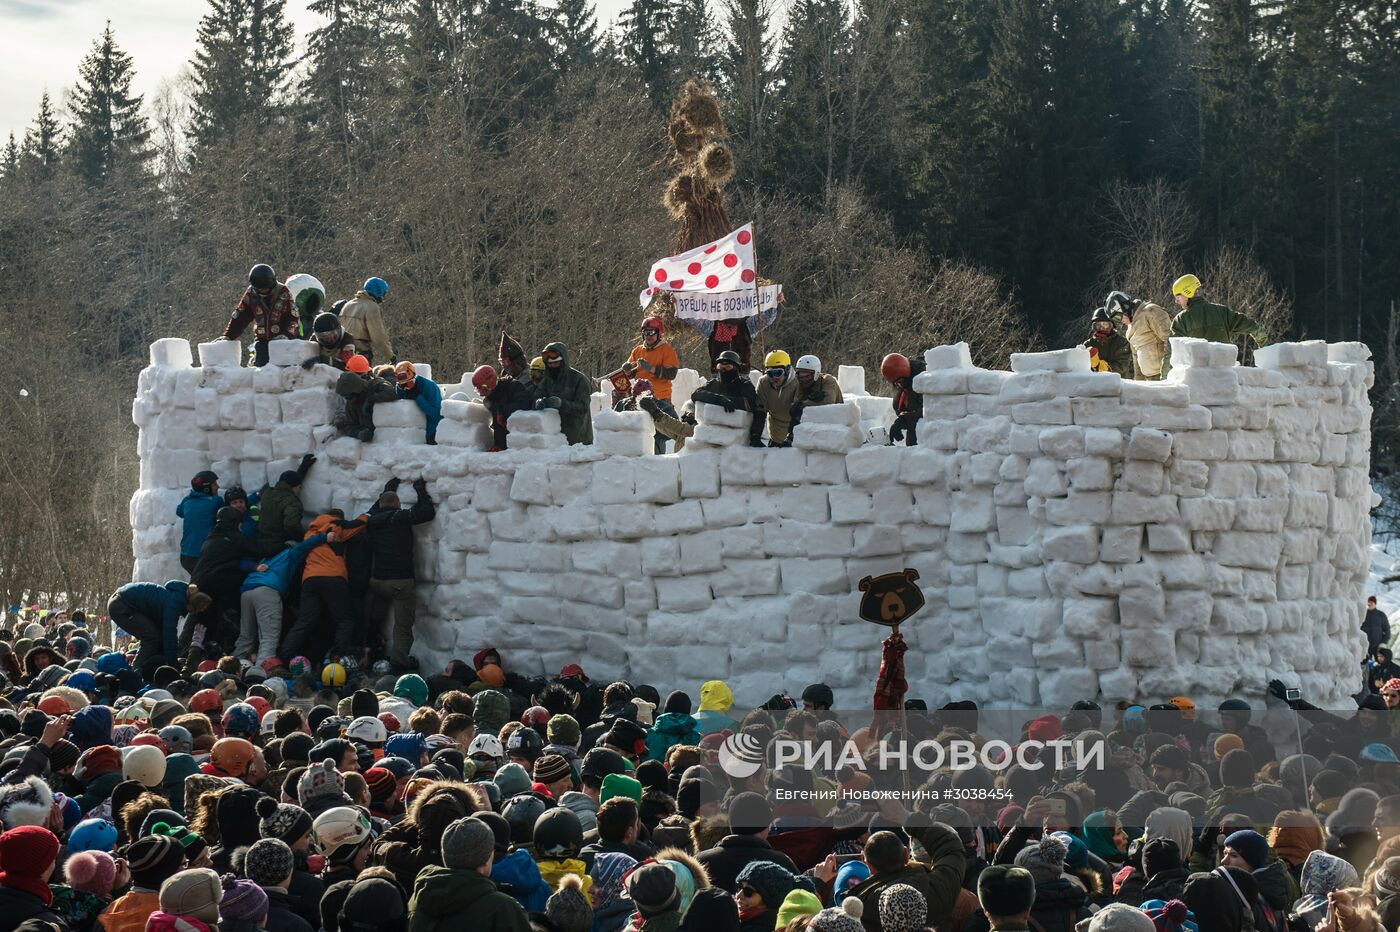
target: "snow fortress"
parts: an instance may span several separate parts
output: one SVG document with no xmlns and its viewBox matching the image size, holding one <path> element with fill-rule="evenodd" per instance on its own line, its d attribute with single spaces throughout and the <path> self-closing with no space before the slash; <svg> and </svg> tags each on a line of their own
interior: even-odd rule
<svg viewBox="0 0 1400 932">
<path fill-rule="evenodd" d="M 202 344 L 197 368 L 186 340 L 155 342 L 132 409 L 140 431 L 141 486 L 130 504 L 137 580 L 180 578 L 175 507 L 199 469 L 255 491 L 310 451 L 319 455 L 302 494 L 309 512 L 335 505 L 351 516 L 369 508 L 388 477 L 427 478 L 439 515 L 419 532 L 418 653 L 426 667 L 495 644 L 513 668 L 551 673 L 576 660 L 596 679 L 619 675 L 696 690 L 703 680 L 726 678 L 743 706 L 823 680 L 848 707 L 868 707 L 885 630 L 858 619 L 859 579 L 911 567 L 918 571 L 928 606 L 905 627 L 910 694 L 936 705 L 955 697 L 1008 707 L 1063 707 L 1077 699 L 1161 701 L 1182 693 L 1208 704 L 1237 693 L 1257 698 L 1275 675 L 1321 705 L 1345 709 L 1358 676 L 1369 547 L 1370 353 L 1362 344 L 1282 343 L 1256 352 L 1257 368 L 1237 366 L 1235 346 L 1173 339 L 1173 376 L 1165 383 L 1134 382 L 1090 371 L 1084 349 L 1011 356 L 1011 372 L 975 368 L 964 344 L 932 348 L 914 385 L 926 399 L 917 448 L 861 444 L 890 402 L 864 394 L 863 371 L 842 367 L 847 404 L 809 410 L 788 450 L 744 446 L 746 415 L 701 406 L 697 435 L 681 454 L 652 456 L 648 415 L 597 411 L 594 447 L 564 446 L 555 411 L 513 416 L 510 452 L 488 453 L 485 408 L 461 395 L 446 402 L 437 447 L 423 444 L 423 416 L 411 401 L 381 405 L 373 443 L 335 436 L 334 370 L 299 368 L 306 344 L 274 342 L 271 366 L 243 369 L 236 342 Z M 684 402 L 698 377 L 683 372 L 676 403 Z"/>
</svg>

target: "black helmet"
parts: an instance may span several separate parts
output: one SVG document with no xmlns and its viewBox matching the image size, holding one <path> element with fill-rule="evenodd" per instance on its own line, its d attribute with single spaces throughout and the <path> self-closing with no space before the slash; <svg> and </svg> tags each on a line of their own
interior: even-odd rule
<svg viewBox="0 0 1400 932">
<path fill-rule="evenodd" d="M 1112 319 L 1107 309 L 1102 306 L 1094 311 L 1091 320 L 1093 322 L 1104 321 L 1112 323 Z"/>
<path fill-rule="evenodd" d="M 544 748 L 544 741 L 533 728 L 525 727 L 514 731 L 506 742 L 506 749 L 507 753 L 533 761 Z"/>
<path fill-rule="evenodd" d="M 511 826 L 512 840 L 517 844 L 529 844 L 532 840 L 532 832 L 540 817 L 546 813 L 546 805 L 543 800 L 531 793 L 524 793 L 510 798 L 501 805 L 501 814 Z"/>
<path fill-rule="evenodd" d="M 244 517 L 243 513 L 237 509 L 227 505 L 219 508 L 216 514 L 216 525 L 223 526 L 233 526 L 235 527 L 241 523 Z"/>
<path fill-rule="evenodd" d="M 742 365 L 740 357 L 735 351 L 727 350 L 720 353 L 715 361 L 717 366 L 720 363 L 731 363 L 737 367 Z"/>
<path fill-rule="evenodd" d="M 1110 315 L 1131 313 L 1137 303 L 1132 298 L 1122 291 L 1114 291 L 1109 294 L 1105 302 L 1105 306 Z"/>
<path fill-rule="evenodd" d="M 191 481 L 191 488 L 196 491 L 207 492 L 212 485 L 218 481 L 218 475 L 210 470 L 203 470 L 196 474 Z"/>
<path fill-rule="evenodd" d="M 321 312 L 314 318 L 312 330 L 317 333 L 332 332 L 341 329 L 341 324 L 336 314 L 329 312 Z"/>
<path fill-rule="evenodd" d="M 235 485 L 225 490 L 223 497 L 225 506 L 231 506 L 234 501 L 241 500 L 246 502 L 248 498 L 246 491 L 240 486 Z"/>
<path fill-rule="evenodd" d="M 583 830 L 578 815 L 568 808 L 560 806 L 548 810 L 538 817 L 534 825 L 533 836 L 533 845 L 537 853 L 550 859 L 557 860 L 576 856 L 583 845 Z"/>
<path fill-rule="evenodd" d="M 260 263 L 252 267 L 249 274 L 249 281 L 251 286 L 257 289 L 268 289 L 276 287 L 277 283 L 276 274 L 272 267 L 266 264 Z"/>
</svg>

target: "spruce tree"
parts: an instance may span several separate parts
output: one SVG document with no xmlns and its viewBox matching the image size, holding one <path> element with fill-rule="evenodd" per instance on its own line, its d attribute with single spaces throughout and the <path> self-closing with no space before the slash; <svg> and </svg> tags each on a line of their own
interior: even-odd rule
<svg viewBox="0 0 1400 932">
<path fill-rule="evenodd" d="M 208 0 L 209 8 L 198 26 L 196 51 L 193 63 L 195 85 L 190 135 L 196 147 L 230 144 L 241 130 L 261 131 L 270 124 L 285 88 L 293 63 L 293 29 L 285 15 L 285 0 Z"/>
<path fill-rule="evenodd" d="M 45 90 L 41 96 L 40 107 L 33 124 L 26 132 L 23 144 L 21 160 L 34 170 L 39 177 L 50 178 L 59 162 L 61 129 L 49 93 Z"/>
<path fill-rule="evenodd" d="M 70 103 L 73 119 L 69 141 L 69 153 L 78 174 L 91 184 L 110 178 L 122 158 L 142 160 L 149 156 L 148 146 L 150 131 L 142 112 L 142 97 L 132 93 L 131 85 L 134 75 L 131 56 L 118 48 L 109 22 L 102 35 L 80 65 L 80 76 Z"/>
<path fill-rule="evenodd" d="M 799 0 L 791 8 L 784 28 L 777 72 L 782 89 L 776 96 L 772 156 L 775 179 L 800 193 L 825 197 L 844 172 L 845 104 L 850 27 L 844 0 Z"/>
<path fill-rule="evenodd" d="M 638 78 L 646 87 L 652 100 L 660 107 L 669 103 L 671 85 L 675 77 L 673 73 L 674 57 L 669 38 L 678 7 L 676 0 L 633 0 L 620 16 L 618 23 L 620 34 L 618 44 L 624 62 L 632 68 Z"/>
<path fill-rule="evenodd" d="M 765 131 L 772 118 L 769 112 L 774 75 L 770 63 L 774 50 L 770 48 L 773 7 L 772 0 L 726 0 L 723 10 L 727 35 L 722 59 L 723 79 L 729 98 L 727 123 L 741 154 L 738 161 L 741 175 L 756 178 L 769 170 Z M 798 15 L 795 6 L 790 15 Z"/>
<path fill-rule="evenodd" d="M 17 182 L 20 162 L 20 151 L 13 131 L 9 133 L 8 142 L 0 156 L 0 177 L 8 188 L 13 188 Z"/>
<path fill-rule="evenodd" d="M 589 0 L 559 0 L 550 24 L 550 28 L 556 66 L 561 73 L 568 73 L 573 70 L 591 68 L 598 62 L 599 44 L 595 5 Z"/>
</svg>

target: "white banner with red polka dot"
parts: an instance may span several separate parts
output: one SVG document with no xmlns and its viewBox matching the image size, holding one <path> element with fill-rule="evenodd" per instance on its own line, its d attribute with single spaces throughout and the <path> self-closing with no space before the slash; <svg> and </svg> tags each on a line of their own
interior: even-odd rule
<svg viewBox="0 0 1400 932">
<path fill-rule="evenodd" d="M 753 288 L 756 277 L 752 222 L 716 241 L 654 263 L 647 280 L 647 286 L 639 297 L 644 308 L 658 290 L 677 293 L 698 292 L 703 293 L 730 292 Z"/>
</svg>

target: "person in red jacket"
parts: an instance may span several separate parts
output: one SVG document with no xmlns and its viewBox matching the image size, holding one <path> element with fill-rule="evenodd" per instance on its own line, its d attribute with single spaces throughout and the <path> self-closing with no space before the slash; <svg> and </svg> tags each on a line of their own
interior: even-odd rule
<svg viewBox="0 0 1400 932">
<path fill-rule="evenodd" d="M 261 367 L 268 363 L 268 343 L 272 340 L 298 338 L 299 326 L 296 308 L 289 289 L 277 280 L 276 273 L 270 266 L 261 263 L 254 266 L 249 273 L 249 285 L 243 294 L 222 335 L 222 339 L 237 340 L 251 323 L 253 327 L 254 345 L 254 365 Z"/>
</svg>

